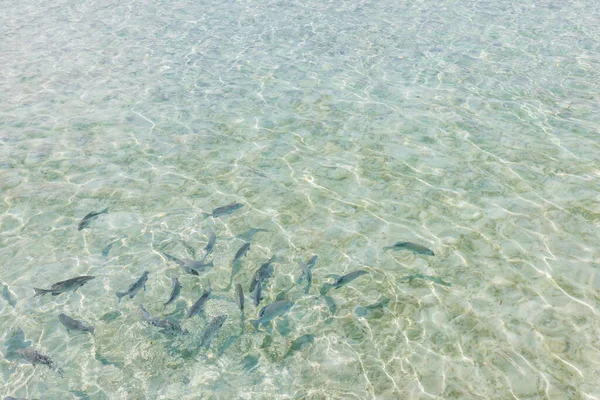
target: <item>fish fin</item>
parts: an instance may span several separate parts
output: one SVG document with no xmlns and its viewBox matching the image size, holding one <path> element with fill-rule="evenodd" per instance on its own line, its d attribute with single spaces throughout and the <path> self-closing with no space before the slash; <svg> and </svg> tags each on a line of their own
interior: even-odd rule
<svg viewBox="0 0 600 400">
<path fill-rule="evenodd" d="M 146 291 L 146 286 L 144 283 L 143 288 L 143 290 Z"/>
<path fill-rule="evenodd" d="M 327 274 L 326 277 L 331 278 L 337 279 L 340 278 L 340 275 L 334 274 Z"/>
<path fill-rule="evenodd" d="M 251 319 L 249 321 L 253 327 L 256 334 L 257 331 L 258 333 L 259 327 L 259 320 L 255 320 Z"/>
<path fill-rule="evenodd" d="M 97 214 L 103 214 L 108 213 L 108 210 L 110 209 L 106 208 L 102 210 Z"/>
<path fill-rule="evenodd" d="M 49 291 L 44 289 L 34 288 L 35 293 L 34 297 L 41 296 L 42 296 L 48 293 Z"/>
<path fill-rule="evenodd" d="M 52 296 L 57 296 L 61 293 L 54 292 L 52 292 Z"/>
</svg>

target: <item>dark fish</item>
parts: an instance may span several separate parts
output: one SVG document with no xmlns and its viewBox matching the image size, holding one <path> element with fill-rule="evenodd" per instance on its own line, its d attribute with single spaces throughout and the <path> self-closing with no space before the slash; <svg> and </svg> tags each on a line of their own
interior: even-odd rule
<svg viewBox="0 0 600 400">
<path fill-rule="evenodd" d="M 152 317 L 150 313 L 140 304 L 140 312 L 144 320 L 150 324 L 157 327 L 161 328 L 167 332 L 174 332 L 187 333 L 187 331 L 181 328 L 181 326 L 175 322 L 167 319 L 163 319 L 158 317 Z"/>
<path fill-rule="evenodd" d="M 99 361 L 102 365 L 112 365 L 119 368 L 122 367 L 122 364 L 117 362 L 112 362 L 107 359 L 98 352 L 96 352 L 95 355 L 95 359 Z"/>
<path fill-rule="evenodd" d="M 341 287 L 349 283 L 362 275 L 367 274 L 367 270 L 357 270 L 342 276 L 340 276 L 333 274 L 328 275 L 335 278 L 334 283 L 328 283 L 324 284 L 320 292 L 322 296 L 327 293 L 330 288 L 334 288 L 336 289 Z"/>
<path fill-rule="evenodd" d="M 415 274 L 407 276 L 401 278 L 400 281 L 407 281 L 412 282 L 412 280 L 417 278 L 431 281 L 440 285 L 447 286 L 451 286 L 451 284 L 442 280 L 442 279 L 428 275 L 426 275 L 418 273 L 419 274 Z"/>
<path fill-rule="evenodd" d="M 243 265 L 241 260 L 236 260 L 232 262 L 231 272 L 230 276 L 230 280 L 227 290 L 231 287 L 233 283 L 233 279 L 236 274 L 241 270 Z"/>
<path fill-rule="evenodd" d="M 79 223 L 78 226 L 78 230 L 80 231 L 88 226 L 93 220 L 97 219 L 99 215 L 106 213 L 108 213 L 108 208 L 105 208 L 105 209 L 99 212 L 91 212 L 86 215 Z"/>
<path fill-rule="evenodd" d="M 210 216 L 214 218 L 230 214 L 239 209 L 243 207 L 243 204 L 234 202 L 228 205 L 222 206 L 215 209 L 213 211 L 211 214 L 206 213 L 202 213 L 207 217 Z"/>
<path fill-rule="evenodd" d="M 400 250 L 407 250 L 417 254 L 421 254 L 431 256 L 435 255 L 433 251 L 428 248 L 418 244 L 410 242 L 398 242 L 393 245 L 383 248 L 384 251 L 389 250 L 399 251 Z"/>
<path fill-rule="evenodd" d="M 390 298 L 384 298 L 384 299 L 378 302 L 362 307 L 364 306 L 357 306 L 354 310 L 355 315 L 359 317 L 366 317 L 370 316 L 373 312 L 377 310 L 382 309 L 390 302 Z"/>
<path fill-rule="evenodd" d="M 101 251 L 101 255 L 104 257 L 108 257 L 110 251 L 115 242 L 111 242 Z"/>
<path fill-rule="evenodd" d="M 35 293 L 34 297 L 50 293 L 54 296 L 70 291 L 75 291 L 86 283 L 91 280 L 96 278 L 93 276 L 81 276 L 73 278 L 67 280 L 55 283 L 48 289 L 44 289 L 34 288 Z"/>
<path fill-rule="evenodd" d="M 170 304 L 177 299 L 177 298 L 180 294 L 182 287 L 182 286 L 178 280 L 178 278 L 174 277 L 176 278 L 172 278 L 172 291 L 168 300 L 165 304 L 164 302 L 164 307 L 168 306 Z"/>
<path fill-rule="evenodd" d="M 184 259 L 178 259 L 166 253 L 162 253 L 165 257 L 171 261 L 173 261 L 182 267 L 182 268 L 186 273 L 198 276 L 200 272 L 205 272 L 209 268 L 215 267 L 213 261 L 207 263 L 203 260 L 198 261 L 194 260 Z"/>
<path fill-rule="evenodd" d="M 14 309 L 15 305 L 16 307 L 17 301 L 7 285 L 3 285 L 2 294 L 2 296 Z"/>
<path fill-rule="evenodd" d="M 25 360 L 35 365 L 39 364 L 44 365 L 55 371 L 62 377 L 63 375 L 62 370 L 56 367 L 55 363 L 51 359 L 50 357 L 45 355 L 31 347 L 17 351 Z"/>
<path fill-rule="evenodd" d="M 208 242 L 205 248 L 204 247 L 205 256 L 204 254 L 204 258 L 205 260 L 207 256 L 212 253 L 214 246 L 216 242 L 216 237 L 213 231 L 211 230 L 209 234 L 209 237 Z"/>
<path fill-rule="evenodd" d="M 188 311 L 187 314 L 187 318 L 189 318 L 195 315 L 200 312 L 204 312 L 204 306 L 205 304 L 208 300 L 212 291 L 210 285 L 210 281 L 208 281 L 208 289 L 204 291 L 200 298 L 194 303 Z"/>
<path fill-rule="evenodd" d="M 61 313 L 58 317 L 61 323 L 64 325 L 68 332 L 72 331 L 77 331 L 88 332 L 94 335 L 94 326 L 87 326 L 80 321 L 74 319 L 70 317 L 65 314 Z"/>
<path fill-rule="evenodd" d="M 264 307 L 259 311 L 258 318 L 255 320 L 248 320 L 252 325 L 257 332 L 260 325 L 266 326 L 270 322 L 277 317 L 282 316 L 288 312 L 293 306 L 294 302 L 287 300 L 282 300 L 270 304 Z"/>
<path fill-rule="evenodd" d="M 258 286 L 257 284 L 253 293 L 252 291 L 252 299 L 255 306 L 257 307 L 262 299 L 262 284 L 258 284 Z"/>
<path fill-rule="evenodd" d="M 247 231 L 237 235 L 234 237 L 240 239 L 246 242 L 250 242 L 255 234 L 256 234 L 260 232 L 269 232 L 265 229 L 259 228 L 252 228 Z"/>
<path fill-rule="evenodd" d="M 312 269 L 316 264 L 318 259 L 318 255 L 314 255 L 305 262 L 301 262 L 298 263 L 301 270 L 301 274 L 296 283 L 302 283 L 305 278 L 307 281 L 307 285 L 305 288 L 305 293 L 308 293 L 312 284 Z"/>
<path fill-rule="evenodd" d="M 328 296 L 324 296 L 324 298 L 328 307 L 330 314 L 333 315 L 336 313 L 337 309 L 337 305 L 332 297 Z"/>
<path fill-rule="evenodd" d="M 227 315 L 220 315 L 212 319 L 204 333 L 198 347 L 199 349 L 204 347 L 208 350 L 209 347 L 214 336 L 222 326 L 227 318 Z"/>
<path fill-rule="evenodd" d="M 130 299 L 134 297 L 142 288 L 146 291 L 146 283 L 148 279 L 149 272 L 145 270 L 138 280 L 130 286 L 127 292 L 116 292 L 117 297 L 120 303 L 121 298 L 128 295 Z"/>
<path fill-rule="evenodd" d="M 246 255 L 250 248 L 250 244 L 251 243 L 247 242 L 243 244 L 235 254 L 233 262 L 234 262 L 238 260 Z"/>
<path fill-rule="evenodd" d="M 238 304 L 241 311 L 243 312 L 244 310 L 244 295 L 242 286 L 238 283 L 235 287 L 238 300 Z"/>
<path fill-rule="evenodd" d="M 255 288 L 258 284 L 266 281 L 271 276 L 273 272 L 273 268 L 272 263 L 274 262 L 275 256 L 273 256 L 266 262 L 262 264 L 253 276 L 249 290 L 249 292 L 253 292 Z"/>
<path fill-rule="evenodd" d="M 310 334 L 305 334 L 292 341 L 290 347 L 288 351 L 284 357 L 284 359 L 295 352 L 301 351 L 305 349 L 311 345 L 314 341 L 316 335 Z"/>
</svg>

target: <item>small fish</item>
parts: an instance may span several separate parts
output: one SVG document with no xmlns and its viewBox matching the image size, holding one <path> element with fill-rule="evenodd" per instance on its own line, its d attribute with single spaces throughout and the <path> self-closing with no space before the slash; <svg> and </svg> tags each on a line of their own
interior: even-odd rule
<svg viewBox="0 0 600 400">
<path fill-rule="evenodd" d="M 95 330 L 94 326 L 87 326 L 80 321 L 74 319 L 70 317 L 63 313 L 60 313 L 58 317 L 61 323 L 64 325 L 68 332 L 72 331 L 90 332 L 93 336 Z"/>
<path fill-rule="evenodd" d="M 324 298 L 328 307 L 329 311 L 331 315 L 335 315 L 335 314 L 337 310 L 337 305 L 332 297 L 328 296 L 324 296 Z"/>
<path fill-rule="evenodd" d="M 234 260 L 232 263 L 230 278 L 229 284 L 227 288 L 227 290 L 232 287 L 234 277 L 242 268 L 243 267 L 242 260 Z"/>
<path fill-rule="evenodd" d="M 249 321 L 257 332 L 261 324 L 262 325 L 265 326 L 274 319 L 278 317 L 282 316 L 288 312 L 293 306 L 294 302 L 287 300 L 283 300 L 281 301 L 277 301 L 266 306 L 261 309 L 256 320 L 249 320 Z"/>
<path fill-rule="evenodd" d="M 311 345 L 314 341 L 316 335 L 310 334 L 305 334 L 292 341 L 290 347 L 288 351 L 284 357 L 284 359 L 295 352 L 301 351 L 305 349 Z"/>
<path fill-rule="evenodd" d="M 167 319 L 163 319 L 158 317 L 152 317 L 150 313 L 141 305 L 139 307 L 141 315 L 145 321 L 154 326 L 161 328 L 167 332 L 176 332 L 187 333 L 187 331 L 181 328 L 181 326 L 175 322 Z"/>
<path fill-rule="evenodd" d="M 357 270 L 342 276 L 340 276 L 333 274 L 328 275 L 335 278 L 334 283 L 328 283 L 324 284 L 320 292 L 322 296 L 327 293 L 330 288 L 334 288 L 336 289 L 341 287 L 349 283 L 362 275 L 367 274 L 367 270 Z"/>
<path fill-rule="evenodd" d="M 34 288 L 35 293 L 34 297 L 38 296 L 42 296 L 48 293 L 50 293 L 54 296 L 70 291 L 75 291 L 86 283 L 91 280 L 96 278 L 93 276 L 81 276 L 73 278 L 67 280 L 55 283 L 48 289 L 44 289 Z"/>
<path fill-rule="evenodd" d="M 205 254 L 203 259 L 206 259 L 207 256 L 212 253 L 214 246 L 216 242 L 216 236 L 212 230 L 211 230 L 209 234 L 209 237 L 208 242 L 205 248 L 204 249 Z"/>
<path fill-rule="evenodd" d="M 240 259 L 246 255 L 250 248 L 250 242 L 247 242 L 243 244 L 235 254 L 233 262 L 234 262 Z"/>
<path fill-rule="evenodd" d="M 205 272 L 209 268 L 215 267 L 213 261 L 207 263 L 203 260 L 198 261 L 194 260 L 184 259 L 178 259 L 166 253 L 162 253 L 165 257 L 171 261 L 173 261 L 182 267 L 182 268 L 186 273 L 198 276 L 200 272 Z"/>
<path fill-rule="evenodd" d="M 354 310 L 355 315 L 359 316 L 360 317 L 365 317 L 369 316 L 372 312 L 383 308 L 387 306 L 390 301 L 389 297 L 384 299 L 380 301 L 364 307 L 362 306 L 357 306 Z"/>
<path fill-rule="evenodd" d="M 238 300 L 238 304 L 241 311 L 243 312 L 244 310 L 244 295 L 242 286 L 238 283 L 235 287 Z"/>
<path fill-rule="evenodd" d="M 270 278 L 273 273 L 273 268 L 272 264 L 275 259 L 275 255 L 266 262 L 262 264 L 253 276 L 249 290 L 249 292 L 253 292 L 257 284 L 264 282 Z"/>
<path fill-rule="evenodd" d="M 142 288 L 146 291 L 146 283 L 148 279 L 149 271 L 144 271 L 140 278 L 136 282 L 132 284 L 126 292 L 116 292 L 116 296 L 118 297 L 118 301 L 120 302 L 121 298 L 128 295 L 132 299 Z"/>
<path fill-rule="evenodd" d="M 451 286 L 451 284 L 442 280 L 442 279 L 428 275 L 426 275 L 418 273 L 419 274 L 415 274 L 407 276 L 401 278 L 400 281 L 407 281 L 412 282 L 412 280 L 417 278 L 431 281 L 440 285 L 447 286 Z"/>
<path fill-rule="evenodd" d="M 211 214 L 207 213 L 202 214 L 206 216 L 204 217 L 208 217 L 210 216 L 214 218 L 227 215 L 230 214 L 243 207 L 243 204 L 234 202 L 228 205 L 222 206 L 215 209 L 213 211 Z"/>
<path fill-rule="evenodd" d="M 111 242 L 101 251 L 101 255 L 106 258 L 107 256 L 108 258 L 109 253 L 112 248 L 112 246 L 117 242 Z"/>
<path fill-rule="evenodd" d="M 99 215 L 106 213 L 108 213 L 108 208 L 105 208 L 105 209 L 99 212 L 91 212 L 86 215 L 79 223 L 78 226 L 78 230 L 80 231 L 88 226 L 93 220 L 97 219 Z"/>
<path fill-rule="evenodd" d="M 384 251 L 389 250 L 399 251 L 400 250 L 407 250 L 412 252 L 418 254 L 433 256 L 435 255 L 433 251 L 426 247 L 415 243 L 409 242 L 398 242 L 393 245 L 383 248 Z"/>
<path fill-rule="evenodd" d="M 253 293 L 252 291 L 252 299 L 255 306 L 257 307 L 262 299 L 262 284 L 259 284 L 255 286 L 255 289 Z"/>
<path fill-rule="evenodd" d="M 107 359 L 98 352 L 96 352 L 95 355 L 95 359 L 99 361 L 101 364 L 106 366 L 108 365 L 112 365 L 119 368 L 122 367 L 122 364 L 117 362 L 112 362 Z"/>
<path fill-rule="evenodd" d="M 170 304 L 177 299 L 177 298 L 180 294 L 182 287 L 182 286 L 179 281 L 178 278 L 174 277 L 173 279 L 172 277 L 172 291 L 168 300 L 165 304 L 164 302 L 164 307 L 168 306 Z"/>
<path fill-rule="evenodd" d="M 3 287 L 2 292 L 2 296 L 8 303 L 10 305 L 14 308 L 16 306 L 17 302 L 17 301 L 7 285 L 4 284 Z"/>
<path fill-rule="evenodd" d="M 246 242 L 250 242 L 252 240 L 253 236 L 260 232 L 268 232 L 268 230 L 260 228 L 252 228 L 247 231 L 242 233 L 235 236 L 235 238 L 242 240 Z"/>
<path fill-rule="evenodd" d="M 200 312 L 203 312 L 205 303 L 207 302 L 209 298 L 212 291 L 210 285 L 210 281 L 208 281 L 208 289 L 204 291 L 200 298 L 194 303 L 188 311 L 187 314 L 187 318 L 189 318 L 195 315 Z"/>
<path fill-rule="evenodd" d="M 298 263 L 301 270 L 301 274 L 297 281 L 298 284 L 302 283 L 305 278 L 307 281 L 307 285 L 305 288 L 305 293 L 308 293 L 312 284 L 312 269 L 316 264 L 318 259 L 318 255 L 314 255 L 305 262 L 301 262 Z"/>
<path fill-rule="evenodd" d="M 212 319 L 204 333 L 200 342 L 198 349 L 204 347 L 208 350 L 209 347 L 214 336 L 222 326 L 227 318 L 227 315 L 220 315 Z"/>
<path fill-rule="evenodd" d="M 50 357 L 45 355 L 31 347 L 17 351 L 24 359 L 32 364 L 36 365 L 38 364 L 45 365 L 51 369 L 55 371 L 62 377 L 63 375 L 62 370 L 56 367 L 55 363 L 53 361 Z"/>
</svg>

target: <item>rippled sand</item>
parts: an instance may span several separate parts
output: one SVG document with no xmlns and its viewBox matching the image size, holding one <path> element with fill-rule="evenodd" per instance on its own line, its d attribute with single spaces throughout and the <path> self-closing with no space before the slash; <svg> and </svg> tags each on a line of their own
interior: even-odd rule
<svg viewBox="0 0 600 400">
<path fill-rule="evenodd" d="M 547 1 L 335 2 L 308 1 L 34 2 L 3 2 L 0 20 L 0 395 L 49 399 L 593 399 L 600 398 L 599 156 L 600 96 L 600 3 Z M 281 298 L 295 301 L 294 308 L 255 335 L 248 321 L 258 314 L 248 294 L 243 321 L 232 284 L 241 283 L 246 292 L 254 271 L 275 254 L 276 261 L 260 307 Z M 51 357 L 64 375 L 9 354 L 11 333 L 19 327 L 34 348 Z M 215 267 L 196 277 L 162 255 L 201 260 L 211 229 L 218 236 L 212 256 Z M 75 292 L 34 298 L 34 287 L 49 288 L 53 283 L 80 275 L 97 276 Z M 189 335 L 166 335 L 140 317 L 140 303 L 154 316 L 179 321 Z M 228 317 L 207 351 L 194 352 L 209 321 L 222 313 Z M 244 241 L 233 237 L 259 227 L 238 273 L 231 280 L 232 258 Z M 346 285 L 319 295 L 330 274 L 340 275 L 359 269 L 369 272 Z M 95 335 L 67 333 L 57 317 L 62 312 L 95 327 Z M 296 281 L 301 272 L 297 263 L 318 254 L 309 294 Z M 146 269 L 150 272 L 146 290 L 118 303 L 114 292 L 126 290 Z M 209 285 L 214 289 L 204 314 L 185 319 L 184 313 Z M 436 256 L 382 250 L 400 240 L 429 247 Z M 203 214 L 235 201 L 245 207 L 223 218 L 206 218 Z M 110 208 L 80 232 L 76 226 L 87 212 Z M 165 309 L 174 276 L 184 285 L 180 297 Z"/>
</svg>

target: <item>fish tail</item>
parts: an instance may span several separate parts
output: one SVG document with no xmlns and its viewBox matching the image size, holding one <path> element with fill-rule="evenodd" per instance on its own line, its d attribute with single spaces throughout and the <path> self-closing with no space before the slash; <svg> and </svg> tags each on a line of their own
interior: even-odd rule
<svg viewBox="0 0 600 400">
<path fill-rule="evenodd" d="M 34 289 L 35 293 L 34 297 L 41 296 L 42 296 L 52 291 L 43 289 L 35 288 Z"/>
<path fill-rule="evenodd" d="M 249 320 L 249 321 L 253 327 L 255 332 L 258 332 L 259 328 L 259 320 L 252 320 L 253 319 Z"/>
<path fill-rule="evenodd" d="M 383 251 L 386 251 L 391 249 L 394 247 L 388 246 L 384 247 L 383 246 Z"/>
<path fill-rule="evenodd" d="M 120 302 L 122 297 L 126 296 L 129 293 L 127 292 L 116 292 L 116 296 L 118 297 L 118 302 Z"/>
<path fill-rule="evenodd" d="M 90 333 L 95 336 L 95 327 L 93 326 L 91 326 L 89 330 Z"/>
<path fill-rule="evenodd" d="M 202 214 L 204 218 L 207 218 L 213 215 L 211 213 L 201 212 L 201 214 Z"/>
</svg>

